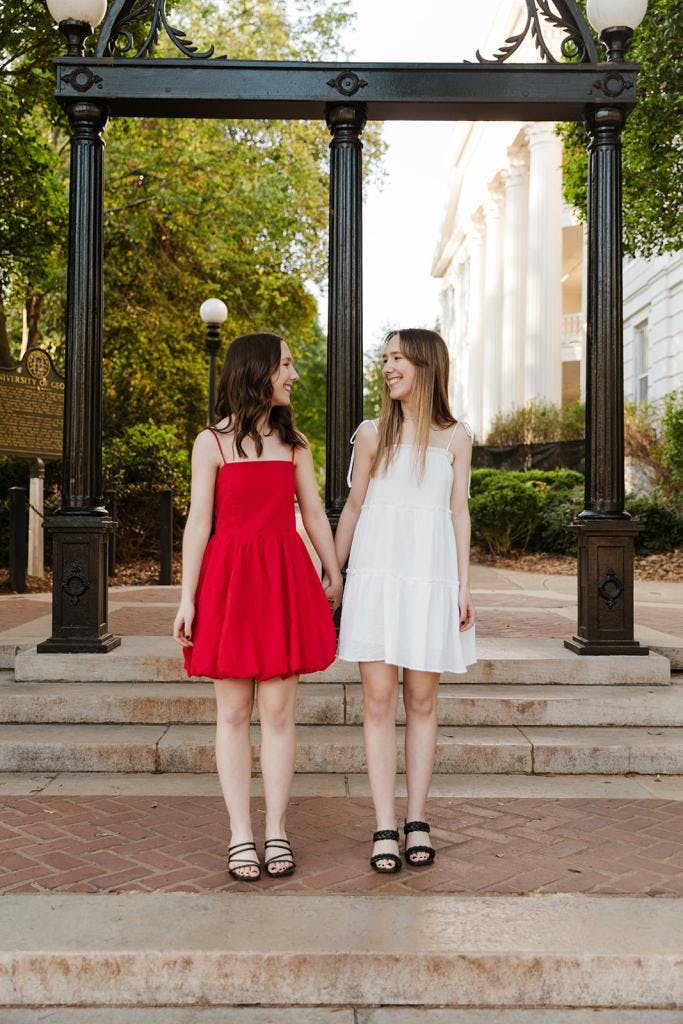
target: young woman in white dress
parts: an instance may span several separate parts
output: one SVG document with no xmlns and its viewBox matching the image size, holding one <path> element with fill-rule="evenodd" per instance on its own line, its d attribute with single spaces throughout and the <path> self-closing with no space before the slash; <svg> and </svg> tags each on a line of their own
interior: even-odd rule
<svg viewBox="0 0 683 1024">
<path fill-rule="evenodd" d="M 470 427 L 451 416 L 448 400 L 449 353 L 443 339 L 433 331 L 415 329 L 392 332 L 384 339 L 384 400 L 378 421 L 363 421 L 351 439 L 354 445 L 349 472 L 350 492 L 339 522 L 335 543 L 340 566 L 349 560 L 342 610 L 338 657 L 359 662 L 364 702 L 364 733 L 368 770 L 377 821 L 371 865 L 382 874 L 401 870 L 395 812 L 396 736 L 399 667 L 403 667 L 403 696 L 406 714 L 405 755 L 407 781 L 406 863 L 424 867 L 435 860 L 424 811 L 436 753 L 438 687 L 441 671 L 462 673 L 476 660 L 473 606 L 469 586 L 470 525 L 468 499 L 472 438 Z"/>
</svg>

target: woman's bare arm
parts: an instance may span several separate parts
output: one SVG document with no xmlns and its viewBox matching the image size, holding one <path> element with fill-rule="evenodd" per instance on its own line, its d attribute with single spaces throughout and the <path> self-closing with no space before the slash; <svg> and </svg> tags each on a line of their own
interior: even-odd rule
<svg viewBox="0 0 683 1024">
<path fill-rule="evenodd" d="M 474 623 L 474 611 L 470 594 L 470 559 L 471 525 L 468 503 L 468 495 L 472 449 L 472 440 L 463 426 L 459 426 L 455 433 L 453 442 L 454 460 L 454 478 L 451 496 L 451 505 L 452 519 L 457 551 L 458 573 L 460 588 L 460 626 L 461 630 L 470 628 Z"/>
<path fill-rule="evenodd" d="M 328 519 L 319 496 L 315 475 L 312 454 L 308 444 L 305 448 L 296 450 L 295 467 L 296 493 L 304 527 L 321 561 L 325 579 L 325 588 L 334 612 L 341 601 L 342 582 L 340 568 L 336 558 L 334 541 Z"/>
<path fill-rule="evenodd" d="M 361 424 L 356 434 L 354 462 L 351 488 L 339 521 L 335 537 L 335 544 L 339 565 L 343 567 L 348 559 L 355 530 L 370 480 L 370 471 L 377 448 L 378 438 L 377 431 L 370 421 Z"/>
<path fill-rule="evenodd" d="M 215 440 L 208 431 L 202 431 L 195 440 L 192 456 L 191 502 L 183 537 L 182 582 L 180 605 L 174 625 L 174 638 L 184 646 L 191 646 L 192 624 L 194 617 L 194 598 L 203 557 L 211 532 L 216 475 L 222 463 Z"/>
</svg>

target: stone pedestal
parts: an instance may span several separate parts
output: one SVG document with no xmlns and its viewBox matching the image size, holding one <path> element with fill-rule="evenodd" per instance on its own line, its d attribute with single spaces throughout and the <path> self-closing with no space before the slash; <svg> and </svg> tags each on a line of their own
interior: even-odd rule
<svg viewBox="0 0 683 1024">
<path fill-rule="evenodd" d="M 105 653 L 119 645 L 122 640 L 110 632 L 108 626 L 107 557 L 107 540 L 113 529 L 113 521 L 107 517 L 96 515 L 66 515 L 60 514 L 45 520 L 45 528 L 52 541 L 54 584 L 52 606 L 52 636 L 37 647 L 38 653 Z"/>
<path fill-rule="evenodd" d="M 628 520 L 618 521 L 595 518 L 576 523 L 570 529 L 577 535 L 578 549 L 578 633 L 570 640 L 564 642 L 567 648 L 580 655 L 601 655 L 624 654 L 647 655 L 650 649 L 634 640 L 633 573 L 633 556 L 635 536 L 643 527 Z"/>
</svg>

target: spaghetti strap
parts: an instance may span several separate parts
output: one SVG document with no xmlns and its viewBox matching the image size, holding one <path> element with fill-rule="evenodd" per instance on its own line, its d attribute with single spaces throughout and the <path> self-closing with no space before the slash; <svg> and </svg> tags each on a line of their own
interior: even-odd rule
<svg viewBox="0 0 683 1024">
<path fill-rule="evenodd" d="M 473 431 L 470 425 L 465 420 L 461 420 L 456 422 L 450 435 L 446 449 L 448 451 L 449 451 L 458 426 L 462 426 L 468 436 L 473 440 Z"/>
<path fill-rule="evenodd" d="M 373 420 L 367 421 L 363 420 L 359 425 L 351 436 L 350 441 L 352 446 L 352 450 L 347 477 L 347 484 L 349 488 L 352 486 L 352 473 L 354 464 L 355 452 L 355 440 L 359 429 L 366 422 L 371 422 L 377 433 L 378 433 L 377 423 Z"/>
<path fill-rule="evenodd" d="M 223 451 L 217 432 L 213 428 L 209 427 L 209 431 L 211 432 L 215 439 L 219 449 L 222 459 L 223 463 L 226 464 L 226 460 Z"/>
</svg>

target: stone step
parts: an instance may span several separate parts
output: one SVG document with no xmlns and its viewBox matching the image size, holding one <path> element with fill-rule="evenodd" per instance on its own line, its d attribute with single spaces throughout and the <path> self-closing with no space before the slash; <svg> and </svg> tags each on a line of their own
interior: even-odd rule
<svg viewBox="0 0 683 1024">
<path fill-rule="evenodd" d="M 599 686 L 592 687 L 552 685 L 521 686 L 509 685 L 441 685 L 438 712 L 440 725 L 475 726 L 683 726 L 683 681 L 667 687 Z M 176 724 L 214 724 L 216 712 L 212 683 L 74 683 L 16 682 L 10 673 L 0 674 L 0 721 L 7 723 Z M 302 725 L 362 725 L 363 704 L 360 684 L 311 683 L 300 687 L 297 702 L 297 722 Z M 399 700 L 399 722 L 405 722 L 403 703 Z"/>
<path fill-rule="evenodd" d="M 379 1008 L 335 1007 L 250 1007 L 128 1008 L 79 1008 L 61 1007 L 57 1009 L 9 1009 L 3 1012 L 2 1024 L 682 1024 L 681 1011 L 653 1010 L 598 1010 L 554 1009 L 498 1010 L 389 1006 Z"/>
<path fill-rule="evenodd" d="M 81 894 L 5 895 L 0 923 L 0 1007 L 112 1007 L 277 1006 L 374 1008 L 382 1006 L 525 1009 L 572 1008 L 650 1010 L 683 1008 L 683 974 L 679 966 L 683 942 L 683 901 L 674 898 L 602 897 L 567 895 L 473 897 L 449 895 L 280 895 L 261 893 L 129 893 L 96 898 Z M 368 1015 L 365 1024 L 389 1024 L 390 1018 Z M 275 1024 L 276 1018 L 264 1018 L 259 1024 Z"/>
<path fill-rule="evenodd" d="M 579 656 L 567 650 L 558 639 L 483 638 L 478 643 L 478 662 L 462 675 L 444 673 L 442 682 L 453 685 L 493 684 L 531 685 L 557 683 L 568 685 L 623 685 L 644 686 L 665 685 L 670 682 L 670 665 L 666 658 L 654 653 L 642 657 L 614 656 L 607 657 Z M 15 659 L 14 666 L 17 681 L 130 682 L 187 682 L 182 667 L 179 648 L 170 637 L 124 637 L 120 646 L 107 654 L 38 654 L 35 648 L 20 652 Z M 354 663 L 336 661 L 326 671 L 302 678 L 309 682 L 353 683 L 359 681 L 358 666 Z"/>
<path fill-rule="evenodd" d="M 552 774 L 683 774 L 683 729 L 662 727 L 459 727 L 443 726 L 439 728 L 435 772 L 444 774 L 515 773 Z M 98 725 L 8 724 L 0 726 L 0 772 L 23 772 L 96 771 L 105 772 L 214 772 L 214 727 L 210 725 Z M 361 726 L 305 725 L 298 728 L 297 771 L 305 773 L 360 773 L 366 771 Z M 258 770 L 259 726 L 253 726 L 254 768 Z M 403 727 L 398 727 L 399 771 L 403 771 Z"/>
</svg>

